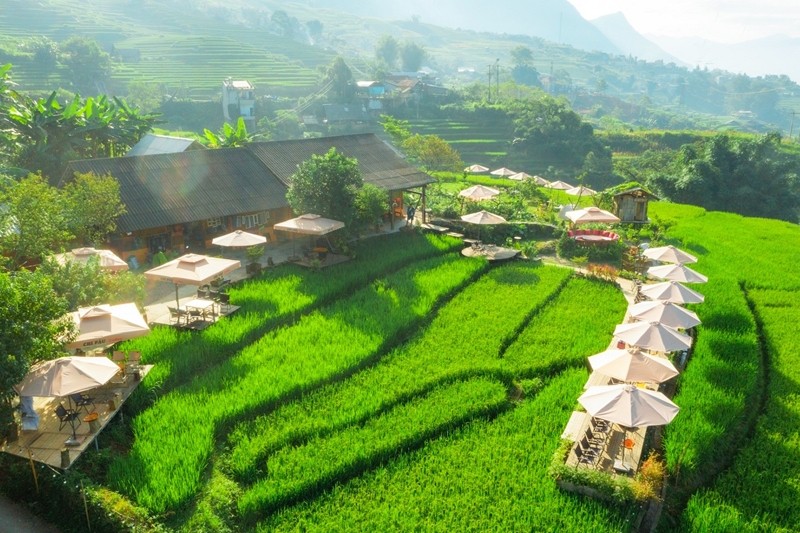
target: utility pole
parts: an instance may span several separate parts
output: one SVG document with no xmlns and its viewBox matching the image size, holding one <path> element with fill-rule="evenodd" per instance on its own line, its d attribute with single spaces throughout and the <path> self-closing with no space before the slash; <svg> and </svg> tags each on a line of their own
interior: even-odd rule
<svg viewBox="0 0 800 533">
<path fill-rule="evenodd" d="M 499 101 L 500 94 L 499 89 L 499 63 L 500 59 L 498 58 L 496 59 L 495 68 L 495 75 L 496 89 L 496 93 L 495 98 Z"/>
</svg>

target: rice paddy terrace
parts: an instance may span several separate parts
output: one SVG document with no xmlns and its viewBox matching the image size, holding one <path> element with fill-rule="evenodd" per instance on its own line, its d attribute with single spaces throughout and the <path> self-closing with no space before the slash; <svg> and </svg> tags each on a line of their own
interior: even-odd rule
<svg viewBox="0 0 800 533">
<path fill-rule="evenodd" d="M 57 41 L 73 36 L 91 37 L 108 49 L 113 48 L 122 58 L 111 75 L 109 90 L 119 90 L 132 80 L 162 84 L 167 88 L 192 97 L 205 98 L 219 93 L 222 80 L 228 77 L 250 80 L 263 93 L 273 92 L 307 94 L 316 86 L 319 75 L 316 68 L 331 63 L 333 54 L 320 48 L 307 45 L 271 34 L 264 29 L 217 17 L 213 11 L 201 12 L 173 2 L 117 2 L 110 0 L 96 0 L 81 3 L 65 0 L 52 0 L 34 3 L 16 0 L 8 0 L 0 12 L 0 34 L 6 42 L 13 43 L 33 35 L 43 35 Z M 9 59 L 15 66 L 13 76 L 23 91 L 50 91 L 59 85 L 67 86 L 58 72 L 53 75 L 36 65 L 31 56 L 23 54 Z"/>
<path fill-rule="evenodd" d="M 360 243 L 355 261 L 316 272 L 282 265 L 229 291 L 240 312 L 197 334 L 161 328 L 148 337 L 129 342 L 124 348 L 141 350 L 144 362 L 155 365 L 128 406 L 132 434 L 103 436 L 109 451 L 105 469 L 94 469 L 90 514 L 98 516 L 121 498 L 169 528 L 180 530 L 418 530 L 553 530 L 626 531 L 639 523 L 639 505 L 595 500 L 560 491 L 547 471 L 560 444 L 559 438 L 587 378 L 585 358 L 606 348 L 615 325 L 622 320 L 627 304 L 616 284 L 576 276 L 572 270 L 525 261 L 496 266 L 459 256 L 460 242 L 446 237 L 398 233 Z M 796 505 L 800 475 L 799 393 L 800 374 L 796 349 L 799 280 L 787 249 L 797 249 L 800 233 L 795 225 L 657 202 L 652 213 L 671 225 L 667 239 L 701 258 L 697 268 L 709 276 L 695 348 L 674 400 L 682 411 L 664 433 L 664 455 L 670 481 L 661 525 L 668 530 L 793 530 L 800 519 Z"/>
</svg>

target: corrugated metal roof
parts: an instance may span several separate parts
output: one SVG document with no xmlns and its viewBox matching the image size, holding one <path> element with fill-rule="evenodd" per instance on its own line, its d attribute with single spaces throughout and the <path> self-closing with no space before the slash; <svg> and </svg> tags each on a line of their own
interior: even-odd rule
<svg viewBox="0 0 800 533">
<path fill-rule="evenodd" d="M 436 182 L 431 176 L 411 166 L 393 149 L 372 133 L 316 138 L 310 139 L 252 143 L 245 147 L 264 163 L 280 180 L 289 185 L 291 176 L 296 172 L 299 165 L 314 155 L 323 155 L 333 148 L 348 157 L 355 158 L 358 162 L 364 181 L 389 191 L 417 187 Z"/>
<path fill-rule="evenodd" d="M 128 152 L 126 156 L 152 155 L 156 154 L 173 153 L 183 152 L 192 149 L 200 149 L 204 148 L 201 144 L 191 139 L 152 134 L 148 133 L 141 138 Z"/>
<path fill-rule="evenodd" d="M 119 231 L 127 232 L 244 213 L 270 210 L 286 206 L 286 186 L 251 153 L 243 149 L 198 150 L 169 154 L 74 161 L 69 164 L 67 176 L 71 176 L 74 172 L 111 175 L 119 181 L 121 198 L 128 212 L 117 219 Z"/>
</svg>

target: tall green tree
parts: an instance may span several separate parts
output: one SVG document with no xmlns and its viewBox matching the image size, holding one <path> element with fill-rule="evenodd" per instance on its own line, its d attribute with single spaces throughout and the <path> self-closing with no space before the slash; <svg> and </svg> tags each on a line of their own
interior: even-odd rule
<svg viewBox="0 0 800 533">
<path fill-rule="evenodd" d="M 400 49 L 400 57 L 403 70 L 409 72 L 415 72 L 420 69 L 427 56 L 426 50 L 421 46 L 412 42 L 404 42 Z"/>
<path fill-rule="evenodd" d="M 348 226 L 357 218 L 356 199 L 358 191 L 364 184 L 356 159 L 347 157 L 332 147 L 325 155 L 314 155 L 299 166 L 298 171 L 290 178 L 291 184 L 287 192 L 287 201 L 296 214 L 312 213 L 342 221 Z"/>
<path fill-rule="evenodd" d="M 22 380 L 33 363 L 59 356 L 61 351 L 61 339 L 71 331 L 70 323 L 62 319 L 67 311 L 66 302 L 57 296 L 53 289 L 50 278 L 41 273 L 22 270 L 14 273 L 0 271 L 0 434 L 6 433 L 13 422 L 13 410 L 11 405 L 16 394 L 13 387 Z"/>
<path fill-rule="evenodd" d="M 75 92 L 80 93 L 93 93 L 98 91 L 98 87 L 105 83 L 112 69 L 112 61 L 110 55 L 102 49 L 96 41 L 85 37 L 74 36 L 69 38 L 62 44 L 61 49 L 63 56 L 62 61 L 68 69 L 69 76 Z"/>
<path fill-rule="evenodd" d="M 127 211 L 121 200 L 119 182 L 111 176 L 97 176 L 91 173 L 83 174 L 78 173 L 64 185 L 61 193 L 64 201 L 66 222 L 69 230 L 79 242 L 87 245 L 98 246 L 106 240 L 109 235 L 116 231 L 116 222 L 118 217 Z"/>
<path fill-rule="evenodd" d="M 339 102 L 344 103 L 351 101 L 355 93 L 352 71 L 343 58 L 338 55 L 327 69 L 325 77 L 326 81 L 332 82 L 332 90 L 335 96 L 335 100 Z"/>
<path fill-rule="evenodd" d="M 396 67 L 399 54 L 400 46 L 397 40 L 391 35 L 383 35 L 379 40 L 376 46 L 375 53 L 377 59 L 385 64 L 387 68 L 391 69 Z"/>
</svg>

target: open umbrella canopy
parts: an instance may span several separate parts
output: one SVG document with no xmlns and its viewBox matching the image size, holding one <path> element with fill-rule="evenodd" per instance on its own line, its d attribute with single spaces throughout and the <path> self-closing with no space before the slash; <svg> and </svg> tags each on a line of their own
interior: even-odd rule
<svg viewBox="0 0 800 533">
<path fill-rule="evenodd" d="M 522 181 L 533 178 L 533 176 L 525 172 L 519 172 L 510 176 L 509 175 L 509 179 L 516 181 Z"/>
<path fill-rule="evenodd" d="M 464 169 L 465 172 L 476 173 L 481 173 L 489 171 L 489 168 L 478 164 L 474 164 L 469 166 Z"/>
<path fill-rule="evenodd" d="M 574 186 L 561 180 L 557 180 L 549 183 L 543 187 L 558 190 L 564 190 L 564 191 L 575 188 Z"/>
<path fill-rule="evenodd" d="M 550 182 L 542 177 L 537 175 L 533 175 L 532 179 L 536 185 L 546 187 L 550 184 Z"/>
<path fill-rule="evenodd" d="M 689 263 L 696 263 L 698 258 L 681 250 L 671 245 L 670 245 L 660 247 L 650 248 L 642 252 L 643 256 L 653 260 L 670 263 L 678 263 L 682 264 Z"/>
<path fill-rule="evenodd" d="M 123 271 L 129 268 L 128 264 L 110 250 L 102 249 L 96 249 L 91 247 L 75 248 L 69 252 L 54 255 L 55 260 L 60 264 L 64 265 L 69 262 L 82 263 L 86 263 L 95 257 L 98 262 L 101 269 L 113 271 Z"/>
<path fill-rule="evenodd" d="M 686 335 L 667 325 L 657 322 L 634 322 L 617 325 L 614 331 L 614 336 L 628 345 L 644 349 L 666 352 L 687 349 L 691 347 L 692 340 L 690 336 Z"/>
<path fill-rule="evenodd" d="M 665 300 L 651 300 L 637 303 L 628 308 L 628 314 L 632 317 L 642 321 L 656 321 L 667 325 L 674 328 L 687 329 L 699 325 L 701 322 L 696 313 L 686 309 L 675 303 Z"/>
<path fill-rule="evenodd" d="M 15 388 L 20 396 L 59 397 L 84 391 L 106 384 L 120 369 L 118 365 L 106 357 L 92 357 L 70 356 L 43 362 L 35 365 L 25 377 Z"/>
<path fill-rule="evenodd" d="M 508 177 L 517 174 L 517 172 L 509 169 L 505 167 L 502 167 L 490 172 L 491 175 L 501 177 Z"/>
<path fill-rule="evenodd" d="M 212 239 L 212 244 L 227 247 L 246 247 L 259 245 L 267 243 L 267 238 L 263 236 L 254 234 L 240 230 L 234 230 L 236 231 Z"/>
<path fill-rule="evenodd" d="M 587 223 L 613 223 L 620 222 L 620 219 L 612 213 L 594 206 L 586 208 L 568 211 L 565 213 L 565 217 L 576 224 Z"/>
<path fill-rule="evenodd" d="M 623 381 L 648 382 L 660 383 L 677 376 L 679 372 L 669 360 L 663 357 L 652 356 L 644 353 L 640 350 L 635 349 L 610 349 L 589 357 L 588 361 L 593 370 L 601 374 Z"/>
<path fill-rule="evenodd" d="M 459 196 L 475 201 L 479 201 L 492 198 L 500 194 L 500 190 L 480 185 L 476 185 L 458 192 Z"/>
<path fill-rule="evenodd" d="M 668 281 L 660 283 L 643 285 L 639 293 L 653 300 L 664 300 L 680 304 L 697 303 L 701 303 L 705 300 L 703 295 L 686 287 L 680 283 L 675 281 Z"/>
<path fill-rule="evenodd" d="M 577 399 L 591 416 L 627 427 L 644 427 L 669 424 L 679 412 L 679 407 L 662 393 L 636 387 L 629 384 L 591 387 Z"/>
<path fill-rule="evenodd" d="M 564 190 L 566 194 L 574 196 L 592 196 L 598 193 L 597 192 L 587 187 L 583 186 L 579 186 Z"/>
<path fill-rule="evenodd" d="M 682 264 L 666 264 L 648 268 L 647 273 L 651 276 L 665 280 L 692 283 L 704 283 L 708 281 L 707 277 Z"/>
<path fill-rule="evenodd" d="M 481 211 L 461 216 L 461 219 L 466 222 L 474 224 L 487 225 L 507 223 L 506 219 L 501 216 L 494 214 L 484 210 Z"/>
<path fill-rule="evenodd" d="M 139 337 L 149 334 L 150 330 L 145 320 L 134 303 L 127 303 L 116 305 L 100 305 L 81 308 L 77 311 L 70 314 L 79 335 L 65 347 L 68 349 L 85 348 L 110 345 L 121 341 Z"/>
<path fill-rule="evenodd" d="M 327 234 L 344 227 L 344 222 L 326 218 L 315 214 L 305 214 L 298 217 L 281 222 L 274 225 L 274 229 L 292 233 L 321 236 Z"/>
<path fill-rule="evenodd" d="M 242 266 L 239 260 L 219 258 L 196 254 L 187 254 L 144 272 L 145 278 L 161 281 L 169 281 L 175 284 L 176 305 L 179 305 L 178 285 L 204 285 L 215 279 L 231 272 Z"/>
</svg>

